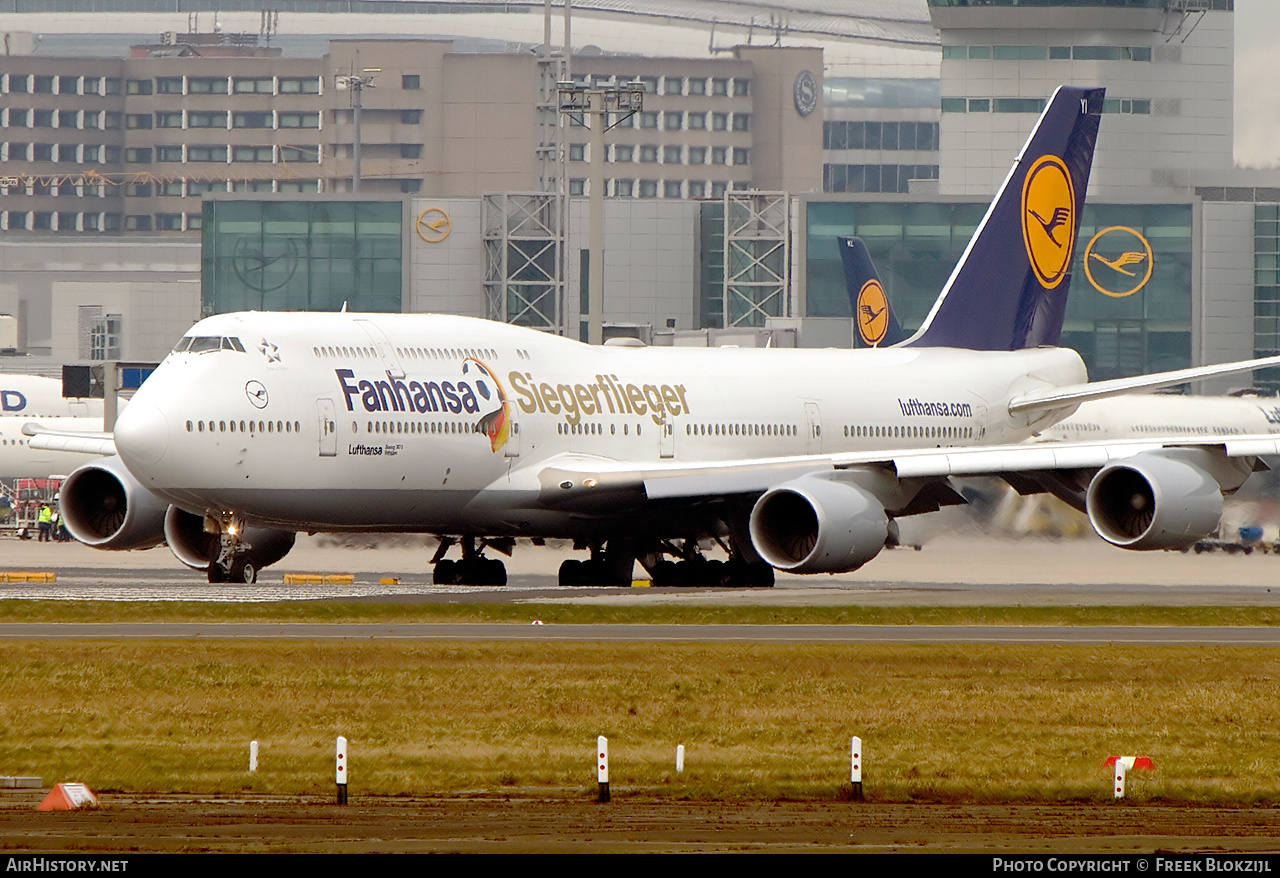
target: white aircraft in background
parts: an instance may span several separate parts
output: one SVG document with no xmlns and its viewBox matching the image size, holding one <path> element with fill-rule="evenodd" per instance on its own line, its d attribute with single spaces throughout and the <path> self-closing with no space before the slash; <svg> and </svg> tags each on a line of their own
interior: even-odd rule
<svg viewBox="0 0 1280 878">
<path fill-rule="evenodd" d="M 0 482 L 10 482 L 22 478 L 46 478 L 53 475 L 67 474 L 80 467 L 97 461 L 100 456 L 101 441 L 95 441 L 91 446 L 94 450 L 89 452 L 74 450 L 73 443 L 66 443 L 66 448 L 52 449 L 31 445 L 31 439 L 38 433 L 74 434 L 110 442 L 110 434 L 103 432 L 103 423 L 100 415 L 96 417 L 0 417 Z"/>
<path fill-rule="evenodd" d="M 102 417 L 104 404 L 102 399 L 76 398 L 63 398 L 61 380 L 42 376 L 8 373 L 0 373 L 0 417 Z"/>
<path fill-rule="evenodd" d="M 1182 395 L 1177 393 L 1135 394 L 1083 402 L 1073 414 L 1033 432 L 1026 442 L 1061 443 L 1177 437 L 1190 439 L 1223 438 L 1280 434 L 1280 399 L 1244 393 L 1227 397 Z M 854 319 L 854 345 L 890 347 L 905 345 L 909 341 L 893 309 L 866 245 L 858 237 L 837 237 Z M 1074 472 L 1058 470 L 1029 475 L 1005 474 L 1005 479 L 1022 494 L 1049 491 L 1081 511 L 1086 511 L 1087 493 L 1092 474 L 1089 470 Z M 1038 344 L 1058 344 L 1062 324 L 1060 315 L 1058 321 L 1046 321 Z"/>
<path fill-rule="evenodd" d="M 98 459 L 96 454 L 72 451 L 44 449 L 30 446 L 30 438 L 36 432 L 82 433 L 103 436 L 103 399 L 63 398 L 61 380 L 40 376 L 0 373 L 0 482 L 10 482 L 19 478 L 44 478 L 57 474 L 66 474 Z"/>
<path fill-rule="evenodd" d="M 1077 353 L 1038 344 L 1060 319 L 1103 100 L 1103 89 L 1057 89 L 921 330 L 899 347 L 848 351 L 594 347 L 516 326 L 454 316 L 414 314 L 242 313 L 212 316 L 194 326 L 141 388 L 115 425 L 115 456 L 73 472 L 61 490 L 64 520 L 77 539 L 106 549 L 167 543 L 179 558 L 216 580 L 247 580 L 289 551 L 296 531 L 426 532 L 445 537 L 434 561 L 436 580 L 482 584 L 506 581 L 502 563 L 483 557 L 486 546 L 507 552 L 515 538 L 568 538 L 592 552 L 589 562 L 565 562 L 561 582 L 626 583 L 638 559 L 658 582 L 767 584 L 775 568 L 800 573 L 854 571 L 896 539 L 896 518 L 963 502 L 948 482 L 951 475 L 1035 476 L 1044 473 L 1089 474 L 1087 509 L 1096 530 L 1113 544 L 1141 550 L 1186 545 L 1215 528 L 1223 499 L 1251 473 L 1257 453 L 1275 453 L 1280 438 L 1147 437 L 1128 441 L 1020 445 L 1088 400 L 1278 364 L 1274 358 L 1089 384 Z M 722 566 L 701 558 L 699 540 L 719 539 L 732 559 Z M 462 542 L 462 561 L 442 558 L 453 539 Z M 32 440 L 53 445 L 76 440 L 49 434 Z"/>
</svg>

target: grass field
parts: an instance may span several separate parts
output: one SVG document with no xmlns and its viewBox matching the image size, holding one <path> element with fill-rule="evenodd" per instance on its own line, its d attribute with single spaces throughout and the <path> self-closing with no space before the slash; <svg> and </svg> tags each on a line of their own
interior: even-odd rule
<svg viewBox="0 0 1280 878">
<path fill-rule="evenodd" d="M 1110 754 L 1150 755 L 1158 770 L 1130 775 L 1130 800 L 1280 804 L 1280 652 L 1270 649 L 1029 646 L 775 646 L 771 645 L 429 644 L 378 641 L 363 643 L 20 642 L 5 644 L 5 678 L 0 690 L 0 773 L 84 781 L 97 790 L 331 794 L 334 738 L 349 738 L 351 795 L 514 793 L 554 796 L 593 796 L 595 736 L 609 736 L 614 797 L 637 794 L 705 799 L 836 798 L 847 784 L 849 737 L 864 739 L 866 792 L 871 800 L 967 802 L 1107 801 L 1111 785 L 1102 761 Z M 248 741 L 261 742 L 261 768 L 255 776 L 246 773 Z M 674 774 L 675 745 L 687 746 L 686 772 Z"/>
<path fill-rule="evenodd" d="M 737 606 L 675 603 L 643 606 L 554 603 L 410 603 L 342 601 L 290 601 L 264 603 L 66 601 L 1 600 L 0 623 L 97 622 L 283 622 L 306 623 L 529 622 L 537 619 L 549 624 L 711 624 L 1080 625 L 1269 626 L 1280 625 L 1280 608 L 1261 606 L 992 606 L 963 607 L 919 606 L 885 607 L 868 606 L 742 605 Z"/>
</svg>

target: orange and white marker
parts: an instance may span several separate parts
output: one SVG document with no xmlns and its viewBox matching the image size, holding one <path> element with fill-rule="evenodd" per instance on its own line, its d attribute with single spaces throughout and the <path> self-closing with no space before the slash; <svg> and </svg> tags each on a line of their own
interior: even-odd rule
<svg viewBox="0 0 1280 878">
<path fill-rule="evenodd" d="M 347 804 L 347 785 L 348 781 L 347 766 L 347 741 L 346 737 L 338 736 L 336 743 L 336 757 L 335 776 L 337 788 L 337 803 L 341 805 Z"/>
<path fill-rule="evenodd" d="M 84 783 L 57 783 L 37 808 L 38 811 L 77 810 L 81 808 L 96 808 L 99 804 L 97 797 Z"/>
<path fill-rule="evenodd" d="M 608 762 L 608 744 L 606 736 L 598 736 L 596 753 L 597 775 L 599 791 L 599 802 L 604 803 L 610 802 Z"/>
<path fill-rule="evenodd" d="M 1108 756 L 1105 765 L 1109 767 L 1121 761 L 1127 770 L 1141 770 L 1154 771 L 1155 767 L 1152 759 L 1147 756 Z"/>
</svg>

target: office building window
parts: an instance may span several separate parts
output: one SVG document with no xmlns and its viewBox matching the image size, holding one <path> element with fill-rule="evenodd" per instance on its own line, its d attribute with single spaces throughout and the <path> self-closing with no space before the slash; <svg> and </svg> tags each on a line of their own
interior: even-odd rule
<svg viewBox="0 0 1280 878">
<path fill-rule="evenodd" d="M 658 185 L 656 180 L 639 180 L 639 197 L 644 198 L 653 198 L 657 196 Z"/>
<path fill-rule="evenodd" d="M 687 80 L 688 84 L 688 94 L 692 96 L 701 96 L 706 94 L 706 88 L 707 80 L 704 78 L 691 78 Z"/>
<path fill-rule="evenodd" d="M 727 163 L 727 148 L 722 146 L 712 147 L 711 156 L 711 160 L 713 164 L 720 164 L 722 165 Z"/>
<path fill-rule="evenodd" d="M 667 164 L 678 164 L 682 163 L 682 147 L 679 145 L 668 145 L 663 147 L 663 162 Z"/>
<path fill-rule="evenodd" d="M 634 181 L 630 179 L 619 179 L 614 181 L 614 195 L 618 197 L 632 197 L 634 190 Z"/>
<path fill-rule="evenodd" d="M 712 78 L 712 92 L 713 96 L 728 96 L 729 90 L 729 80 L 725 78 Z"/>
<path fill-rule="evenodd" d="M 420 109 L 401 110 L 401 124 L 420 124 L 422 112 Z"/>
<path fill-rule="evenodd" d="M 152 80 L 148 79 L 131 79 L 127 81 L 126 89 L 126 93 L 130 95 L 152 95 L 154 86 Z"/>
<path fill-rule="evenodd" d="M 34 78 L 34 92 L 38 94 L 53 94 L 55 78 L 51 75 L 36 75 Z"/>
<path fill-rule="evenodd" d="M 741 147 L 735 147 L 732 154 L 734 165 L 745 165 L 750 163 L 750 149 Z"/>
<path fill-rule="evenodd" d="M 585 161 L 585 144 L 570 144 L 569 149 L 569 160 L 575 162 L 581 162 Z"/>
<path fill-rule="evenodd" d="M 639 126 L 643 129 L 654 129 L 658 128 L 658 113 L 653 111 L 643 111 L 639 114 L 640 118 Z"/>
<path fill-rule="evenodd" d="M 161 162 L 183 162 L 183 147 L 179 146 L 160 146 L 156 148 L 156 161 Z"/>
<path fill-rule="evenodd" d="M 229 94 L 229 82 L 227 77 L 189 77 L 187 81 L 188 94 Z"/>
<path fill-rule="evenodd" d="M 717 112 L 712 114 L 713 130 L 718 131 L 724 131 L 728 129 L 728 113 Z"/>
<path fill-rule="evenodd" d="M 689 164 L 705 164 L 707 156 L 707 148 L 691 146 L 688 150 L 688 160 Z"/>
<path fill-rule="evenodd" d="M 663 94 L 666 95 L 678 96 L 683 94 L 683 78 L 679 77 L 669 77 L 664 78 Z"/>
<path fill-rule="evenodd" d="M 269 129 L 273 127 L 274 120 L 272 112 L 237 112 L 232 115 L 232 128 Z"/>
<path fill-rule="evenodd" d="M 614 146 L 613 160 L 618 163 L 625 162 L 633 162 L 634 147 L 630 145 L 619 144 Z"/>
<path fill-rule="evenodd" d="M 187 117 L 187 124 L 189 128 L 210 128 L 225 129 L 227 125 L 228 115 L 226 111 L 204 112 L 189 111 Z"/>
<path fill-rule="evenodd" d="M 750 129 L 750 113 L 733 113 L 732 124 L 733 130 L 745 132 Z"/>
<path fill-rule="evenodd" d="M 706 126 L 706 112 L 690 112 L 688 115 L 688 128 L 691 130 L 705 130 Z"/>
<path fill-rule="evenodd" d="M 679 111 L 668 111 L 664 113 L 664 129 L 670 131 L 681 130 L 683 126 L 683 113 Z"/>
<path fill-rule="evenodd" d="M 206 162 L 227 163 L 227 146 L 220 145 L 218 146 L 192 146 L 187 148 L 187 162 Z M 219 191 L 221 191 L 222 184 L 218 182 Z"/>
<path fill-rule="evenodd" d="M 690 180 L 687 185 L 689 198 L 701 198 L 705 197 L 706 189 L 706 185 L 705 181 L 694 181 Z"/>
<path fill-rule="evenodd" d="M 733 92 L 734 96 L 745 97 L 750 95 L 750 79 L 736 78 L 733 81 Z"/>
<path fill-rule="evenodd" d="M 421 158 L 422 144 L 402 143 L 400 146 L 400 157 L 407 159 L 416 159 Z"/>
<path fill-rule="evenodd" d="M 663 182 L 663 198 L 682 198 L 682 182 L 669 180 Z"/>
<path fill-rule="evenodd" d="M 180 112 L 155 113 L 155 128 L 172 128 L 181 129 L 183 126 L 183 114 Z M 140 127 L 151 128 L 150 124 L 137 126 L 130 124 L 130 127 Z M 130 122 L 134 119 L 131 115 Z"/>
<path fill-rule="evenodd" d="M 183 82 L 182 77 L 160 77 L 156 79 L 156 93 L 161 94 L 179 95 L 183 94 Z"/>
<path fill-rule="evenodd" d="M 75 76 L 58 76 L 58 93 L 61 95 L 76 95 L 79 91 L 79 77 Z"/>
<path fill-rule="evenodd" d="M 402 90 L 418 90 L 421 88 L 420 79 L 420 75 L 412 74 L 402 75 Z"/>
<path fill-rule="evenodd" d="M 270 77 L 258 77 L 254 78 L 246 77 L 238 77 L 233 80 L 233 89 L 235 93 L 273 94 L 274 89 L 274 80 Z"/>
<path fill-rule="evenodd" d="M 284 94 L 320 94 L 320 79 L 316 77 L 306 77 L 304 78 L 279 78 L 279 93 Z"/>
</svg>

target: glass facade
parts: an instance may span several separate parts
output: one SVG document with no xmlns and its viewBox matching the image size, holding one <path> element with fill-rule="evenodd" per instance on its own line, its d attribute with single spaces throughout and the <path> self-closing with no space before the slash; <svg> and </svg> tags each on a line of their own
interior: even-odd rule
<svg viewBox="0 0 1280 878">
<path fill-rule="evenodd" d="M 1255 259 L 1254 304 L 1254 356 L 1261 357 L 1280 354 L 1280 204 L 1257 204 L 1254 208 L 1254 245 Z M 1255 378 L 1259 385 L 1280 393 L 1280 368 L 1256 371 Z"/>
<path fill-rule="evenodd" d="M 339 311 L 345 306 L 350 311 L 398 312 L 402 310 L 402 278 L 403 204 L 399 201 L 291 201 L 209 200 L 204 203 L 202 234 L 202 315 L 245 310 Z"/>
<path fill-rule="evenodd" d="M 1087 204 L 1084 208 L 1061 343 L 1080 351 L 1094 380 L 1185 367 L 1191 364 L 1192 274 L 1192 206 L 1188 203 L 1169 204 Z M 805 316 L 813 317 L 850 317 L 850 306 L 836 240 L 838 235 L 856 235 L 864 238 L 900 321 L 908 332 L 916 330 L 924 320 L 986 210 L 986 202 L 863 202 L 809 201 L 804 212 L 807 238 Z"/>
</svg>

